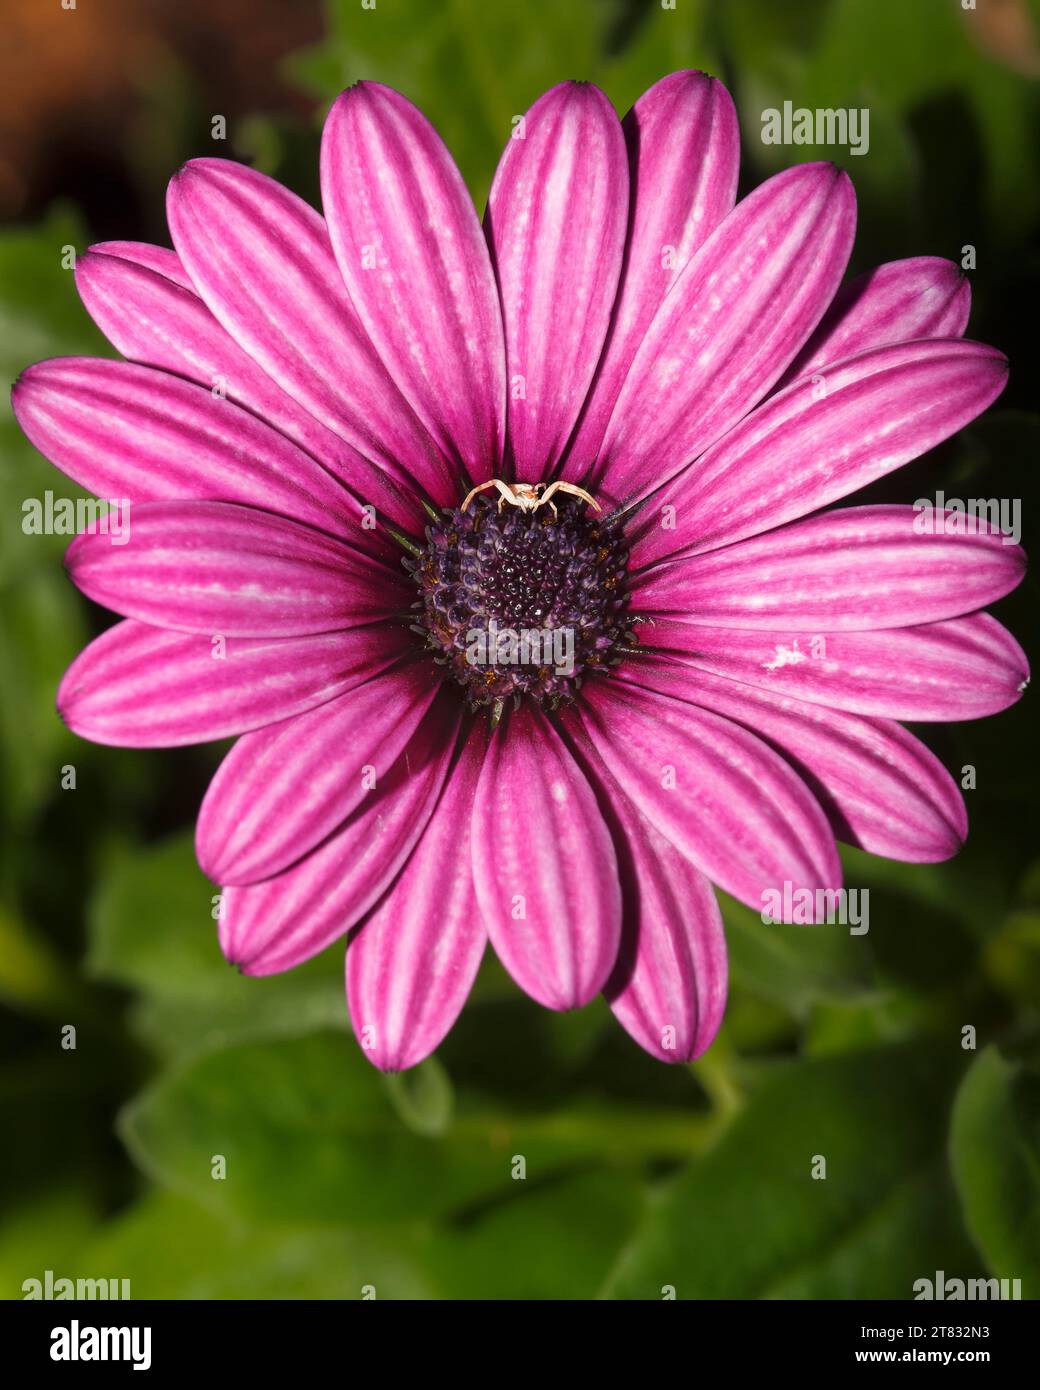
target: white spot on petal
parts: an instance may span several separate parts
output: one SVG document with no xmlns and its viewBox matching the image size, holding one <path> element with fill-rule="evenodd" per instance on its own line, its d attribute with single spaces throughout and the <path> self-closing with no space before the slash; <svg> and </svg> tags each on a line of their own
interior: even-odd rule
<svg viewBox="0 0 1040 1390">
<path fill-rule="evenodd" d="M 773 660 L 762 663 L 765 670 L 776 670 L 789 665 L 797 665 L 807 660 L 806 654 L 800 651 L 796 646 L 789 648 L 777 644 Z"/>
</svg>

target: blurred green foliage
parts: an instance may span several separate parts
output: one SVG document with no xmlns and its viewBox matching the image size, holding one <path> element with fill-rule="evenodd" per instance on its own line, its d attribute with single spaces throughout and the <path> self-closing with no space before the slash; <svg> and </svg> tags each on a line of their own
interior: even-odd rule
<svg viewBox="0 0 1040 1390">
<path fill-rule="evenodd" d="M 340 947 L 288 976 L 248 981 L 224 964 L 216 943 L 209 886 L 194 866 L 189 825 L 218 749 L 146 754 L 96 748 L 72 738 L 52 712 L 63 667 L 104 620 L 75 595 L 60 569 L 64 539 L 21 535 L 21 499 L 75 489 L 34 453 L 6 414 L 0 423 L 3 463 L 0 965 L 6 1141 L 1 1153 L 0 1292 L 10 1298 L 41 1271 L 130 1279 L 134 1297 L 357 1297 L 369 1285 L 382 1297 L 663 1297 L 910 1297 L 915 1278 L 1020 1277 L 1025 1297 L 1040 1297 L 1040 865 L 1036 845 L 1036 729 L 1027 702 L 1000 718 L 925 734 L 951 769 L 977 768 L 969 846 L 949 865 L 908 867 L 847 851 L 848 882 L 871 891 L 871 933 L 855 939 L 840 928 L 767 928 L 748 910 L 726 902 L 733 994 L 718 1044 L 692 1068 L 662 1068 L 626 1040 L 602 1003 L 563 1017 L 537 1010 L 489 961 L 463 1019 L 435 1058 L 407 1077 L 380 1078 L 348 1036 Z M 328 37 L 289 61 L 290 74 L 324 104 L 307 127 L 259 111 L 230 132 L 230 150 L 314 197 L 322 107 L 357 77 L 388 81 L 421 105 L 444 133 L 481 204 L 512 121 L 548 86 L 568 76 L 599 81 L 622 111 L 666 70 L 705 66 L 731 84 L 745 127 L 744 188 L 791 159 L 834 157 L 851 169 L 860 199 L 859 268 L 889 257 L 977 250 L 971 334 L 1010 351 L 1014 377 L 1005 401 L 962 436 L 873 490 L 871 498 L 908 501 L 928 490 L 1023 497 L 1028 535 L 1040 422 L 1030 411 L 1036 335 L 1019 305 L 1036 286 L 1040 176 L 1036 85 L 983 47 L 953 0 L 678 1 L 673 11 L 652 3 L 540 0 L 511 3 L 328 0 Z M 9 378 L 41 356 L 107 352 L 79 305 L 60 248 L 90 241 L 75 208 L 55 208 L 43 224 L 0 232 L 0 350 Z M 760 111 L 788 99 L 807 106 L 869 106 L 870 154 L 762 145 Z M 179 160 L 208 151 L 179 142 L 178 93 L 190 87 L 163 69 L 161 138 L 127 151 L 150 197 Z M 1036 627 L 1029 584 L 1000 609 L 1028 648 Z M 76 790 L 60 790 L 61 767 L 75 765 Z M 61 1049 L 61 1028 L 77 1027 L 76 1050 Z M 826 1157 L 826 1181 L 811 1179 L 815 1156 Z M 964 1027 L 977 1030 L 977 1051 L 961 1047 Z M 213 1179 L 214 1155 L 226 1158 L 227 1178 Z"/>
</svg>

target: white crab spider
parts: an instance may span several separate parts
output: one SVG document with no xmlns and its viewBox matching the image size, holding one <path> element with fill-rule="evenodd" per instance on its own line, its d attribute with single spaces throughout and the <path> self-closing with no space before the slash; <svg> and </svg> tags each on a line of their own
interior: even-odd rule
<svg viewBox="0 0 1040 1390">
<path fill-rule="evenodd" d="M 475 495 L 493 487 L 499 490 L 498 510 L 501 511 L 504 504 L 508 503 L 524 512 L 534 512 L 547 503 L 552 511 L 554 518 L 558 518 L 557 508 L 551 499 L 555 492 L 564 492 L 581 498 L 598 510 L 602 510 L 599 503 L 586 491 L 570 483 L 558 480 L 548 484 L 508 483 L 500 479 L 492 479 L 473 488 L 462 503 L 461 511 L 465 511 Z"/>
</svg>

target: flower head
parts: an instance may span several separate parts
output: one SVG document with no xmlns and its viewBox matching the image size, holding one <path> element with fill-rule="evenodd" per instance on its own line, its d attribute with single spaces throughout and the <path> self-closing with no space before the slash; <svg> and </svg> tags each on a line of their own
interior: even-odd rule
<svg viewBox="0 0 1040 1390">
<path fill-rule="evenodd" d="M 716 79 L 680 71 L 655 84 L 622 122 L 597 87 L 567 82 L 544 94 L 518 125 L 499 164 L 482 227 L 450 154 L 418 109 L 388 87 L 361 82 L 334 103 L 322 140 L 323 217 L 270 178 L 228 161 L 195 159 L 172 180 L 167 207 L 174 248 L 107 242 L 80 258 L 76 279 L 86 306 L 127 362 L 61 358 L 28 368 L 15 387 L 15 411 L 28 438 L 81 485 L 133 504 L 128 543 L 85 532 L 70 545 L 66 565 L 82 592 L 124 617 L 78 657 L 59 690 L 60 713 L 79 735 L 118 746 L 173 746 L 237 735 L 202 804 L 196 837 L 201 867 L 225 889 L 221 947 L 248 974 L 287 970 L 347 933 L 347 995 L 355 1032 L 377 1066 L 407 1068 L 436 1048 L 463 1006 L 488 940 L 521 988 L 550 1009 L 575 1008 L 603 990 L 624 1029 L 663 1061 L 689 1060 L 710 1044 L 724 1012 L 727 959 L 713 884 L 758 909 L 770 890 L 841 887 L 836 837 L 875 853 L 919 863 L 953 855 L 967 830 L 961 794 L 934 755 L 896 721 L 970 719 L 1011 705 L 1027 677 L 1022 650 L 983 609 L 1020 581 L 1022 552 L 987 525 L 921 528 L 912 506 L 831 506 L 952 435 L 1000 394 L 1007 366 L 999 351 L 965 340 L 969 288 L 953 264 L 928 257 L 887 264 L 842 287 L 856 220 L 851 182 L 831 165 L 802 164 L 768 180 L 735 206 L 739 136 L 731 98 Z"/>
</svg>

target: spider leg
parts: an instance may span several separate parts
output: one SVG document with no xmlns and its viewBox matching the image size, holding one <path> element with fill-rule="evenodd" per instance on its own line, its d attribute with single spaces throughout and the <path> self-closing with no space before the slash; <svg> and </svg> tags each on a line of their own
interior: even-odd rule
<svg viewBox="0 0 1040 1390">
<path fill-rule="evenodd" d="M 598 511 L 602 510 L 600 504 L 585 490 L 571 483 L 561 481 L 554 485 L 572 495 L 579 497 L 589 504 Z"/>
<path fill-rule="evenodd" d="M 510 485 L 499 479 L 491 480 L 491 483 L 485 485 L 487 486 L 493 485 L 497 487 L 500 494 L 498 505 L 498 510 L 500 513 L 503 507 L 507 502 L 513 505 L 520 505 L 513 489 Z"/>
<path fill-rule="evenodd" d="M 540 495 L 538 499 L 537 506 L 548 505 L 551 509 L 554 520 L 558 521 L 558 510 L 555 503 L 551 500 L 553 493 L 559 489 L 560 485 L 560 481 L 555 481 L 547 485 L 543 484 L 536 485 L 540 491 Z"/>
<path fill-rule="evenodd" d="M 471 489 L 464 500 L 460 509 L 462 512 L 466 511 L 475 496 L 491 487 L 498 485 L 498 480 L 489 480 Z"/>
<path fill-rule="evenodd" d="M 600 504 L 585 490 L 563 480 L 557 480 L 549 484 L 541 499 L 543 503 L 548 501 L 555 492 L 560 491 L 579 497 L 594 507 L 597 511 L 601 510 Z M 556 510 L 554 505 L 554 515 Z"/>
</svg>

